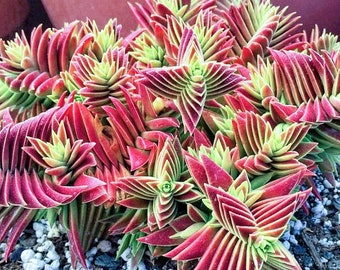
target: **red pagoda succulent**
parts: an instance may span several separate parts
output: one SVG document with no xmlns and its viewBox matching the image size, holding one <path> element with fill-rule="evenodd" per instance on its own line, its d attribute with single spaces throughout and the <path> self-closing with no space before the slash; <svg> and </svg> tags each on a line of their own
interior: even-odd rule
<svg viewBox="0 0 340 270">
<path fill-rule="evenodd" d="M 94 21 L 73 22 L 60 29 L 34 28 L 28 40 L 25 33 L 17 34 L 13 40 L 0 40 L 0 241 L 7 241 L 6 260 L 20 235 L 33 220 L 46 219 L 51 223 L 60 222 L 67 230 L 73 267 L 79 262 L 86 268 L 85 254 L 93 240 L 119 234 L 122 238 L 117 257 L 130 247 L 132 251 L 132 268 L 136 269 L 148 247 L 153 256 L 165 256 L 177 261 L 178 269 L 186 269 L 190 266 L 196 269 L 301 269 L 298 263 L 280 241 L 289 221 L 304 203 L 311 192 L 319 196 L 311 178 L 315 169 L 319 169 L 334 183 L 340 161 L 339 112 L 339 80 L 340 46 L 337 37 L 316 27 L 310 35 L 300 31 L 299 17 L 271 4 L 270 0 L 175 0 L 145 0 L 145 4 L 129 5 L 141 27 L 124 38 L 120 37 L 121 25 L 113 18 L 100 30 Z"/>
<path fill-rule="evenodd" d="M 132 196 L 118 202 L 121 205 L 131 208 L 142 208 L 147 209 L 147 222 L 151 230 L 155 227 L 162 228 L 173 220 L 177 215 L 180 203 L 191 203 L 200 199 L 200 193 L 194 189 L 194 185 L 184 178 L 185 167 L 182 150 L 178 139 L 168 139 L 164 142 L 160 141 L 156 150 L 152 153 L 154 156 L 152 160 L 148 165 L 149 169 L 148 175 L 144 176 L 132 176 L 120 178 L 116 185 L 126 193 Z"/>
<path fill-rule="evenodd" d="M 140 82 L 157 95 L 173 100 L 175 104 L 180 112 L 183 119 L 184 127 L 185 131 L 193 132 L 201 117 L 206 100 L 217 98 L 228 92 L 236 89 L 242 77 L 234 73 L 235 70 L 228 65 L 212 61 L 205 61 L 201 47 L 193 30 L 186 28 L 183 33 L 178 52 L 178 56 L 176 66 L 163 68 L 148 68 L 142 71 L 142 77 Z"/>
</svg>

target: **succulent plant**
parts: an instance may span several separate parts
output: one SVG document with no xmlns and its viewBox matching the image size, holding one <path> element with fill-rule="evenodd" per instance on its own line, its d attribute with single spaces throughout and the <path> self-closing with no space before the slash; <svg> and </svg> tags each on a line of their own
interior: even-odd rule
<svg viewBox="0 0 340 270">
<path fill-rule="evenodd" d="M 125 199 L 117 202 L 129 208 L 143 208 L 147 209 L 147 223 L 151 230 L 155 227 L 162 228 L 172 221 L 177 216 L 180 202 L 191 203 L 200 199 L 200 193 L 194 189 L 194 185 L 182 176 L 186 170 L 184 166 L 184 160 L 180 143 L 178 139 L 168 139 L 164 142 L 160 141 L 155 154 L 151 162 L 149 162 L 149 173 L 145 176 L 130 176 L 119 179 L 117 186 L 130 196 Z"/>
<path fill-rule="evenodd" d="M 206 100 L 217 98 L 230 91 L 235 90 L 241 80 L 240 76 L 234 73 L 235 70 L 228 65 L 212 61 L 205 61 L 201 47 L 193 30 L 186 28 L 183 33 L 183 36 L 179 48 L 176 66 L 164 68 L 148 68 L 142 71 L 142 79 L 139 81 L 155 94 L 172 100 L 178 109 L 182 117 L 185 131 L 193 132 L 199 121 L 202 114 Z"/>
<path fill-rule="evenodd" d="M 73 267 L 79 262 L 86 268 L 85 253 L 96 239 L 118 234 L 122 238 L 117 257 L 129 247 L 132 251 L 131 267 L 135 270 L 148 249 L 153 256 L 164 256 L 176 260 L 179 269 L 301 269 L 298 263 L 280 241 L 289 221 L 302 205 L 307 210 L 306 199 L 311 192 L 320 197 L 311 177 L 318 168 L 334 183 L 340 161 L 339 44 L 336 36 L 316 27 L 311 34 L 301 31 L 298 16 L 272 4 L 269 0 L 182 0 L 145 0 L 145 4 L 129 4 L 141 27 L 124 38 L 120 37 L 121 25 L 113 18 L 100 30 L 95 21 L 73 22 L 60 29 L 34 28 L 28 40 L 25 33 L 17 34 L 13 40 L 0 40 L 0 241 L 7 241 L 6 260 L 20 235 L 32 221 L 45 218 L 52 224 L 58 220 L 67 229 Z"/>
</svg>

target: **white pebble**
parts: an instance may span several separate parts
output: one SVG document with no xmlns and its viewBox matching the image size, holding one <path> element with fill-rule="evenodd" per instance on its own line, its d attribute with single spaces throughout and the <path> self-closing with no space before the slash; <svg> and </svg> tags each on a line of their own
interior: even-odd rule
<svg viewBox="0 0 340 270">
<path fill-rule="evenodd" d="M 146 265 L 142 262 L 141 261 L 138 265 L 138 270 L 146 270 Z"/>
<path fill-rule="evenodd" d="M 47 234 L 47 237 L 50 238 L 56 237 L 60 237 L 60 232 L 59 227 L 55 224 L 51 227 L 53 228 L 50 228 Z"/>
<path fill-rule="evenodd" d="M 53 261 L 55 260 L 59 260 L 60 258 L 60 257 L 57 252 L 53 249 L 48 251 L 46 256 Z"/>
<path fill-rule="evenodd" d="M 295 237 L 294 235 L 291 235 L 289 239 L 290 243 L 294 244 L 295 245 L 299 244 L 298 243 L 298 242 Z"/>
<path fill-rule="evenodd" d="M 289 240 L 290 235 L 290 231 L 288 229 L 282 236 L 281 238 L 284 240 Z"/>
<path fill-rule="evenodd" d="M 324 208 L 324 206 L 320 203 L 319 202 L 316 206 L 311 209 L 312 212 L 316 214 L 321 214 L 323 212 Z"/>
<path fill-rule="evenodd" d="M 340 181 L 335 181 L 335 187 L 340 189 Z"/>
<path fill-rule="evenodd" d="M 44 231 L 40 230 L 36 230 L 35 233 L 35 234 L 37 238 L 41 238 L 44 234 Z"/>
<path fill-rule="evenodd" d="M 27 249 L 23 251 L 22 252 L 20 257 L 23 263 L 27 263 L 30 259 L 34 258 L 35 254 L 35 252 L 31 249 Z"/>
<path fill-rule="evenodd" d="M 324 186 L 328 189 L 332 189 L 333 187 L 333 186 L 328 180 L 324 180 L 323 183 Z"/>
<path fill-rule="evenodd" d="M 46 240 L 47 236 L 44 234 L 41 236 L 39 236 L 41 237 L 37 239 L 36 242 L 40 244 L 44 243 Z"/>
<path fill-rule="evenodd" d="M 70 251 L 68 250 L 65 251 L 65 256 L 67 259 L 70 258 Z"/>
<path fill-rule="evenodd" d="M 92 257 L 87 257 L 88 260 L 92 263 L 94 261 L 94 257 L 90 256 Z"/>
<path fill-rule="evenodd" d="M 29 262 L 23 264 L 23 268 L 26 270 L 40 270 L 44 269 L 45 263 L 44 261 L 34 258 L 33 258 L 29 260 Z"/>
<path fill-rule="evenodd" d="M 323 263 L 327 263 L 328 261 L 329 260 L 323 257 L 321 257 L 321 262 Z"/>
<path fill-rule="evenodd" d="M 85 259 L 86 264 L 87 268 L 91 268 L 91 262 L 87 259 Z M 83 268 L 82 267 L 82 269 L 83 269 Z"/>
<path fill-rule="evenodd" d="M 328 211 L 325 207 L 322 212 L 322 216 L 327 216 L 328 215 Z"/>
<path fill-rule="evenodd" d="M 327 238 L 321 238 L 323 239 L 319 240 L 319 242 L 321 245 L 326 247 L 327 245 L 328 247 L 328 242 Z"/>
<path fill-rule="evenodd" d="M 322 185 L 321 185 L 317 187 L 318 192 L 320 193 L 324 190 L 324 186 Z"/>
<path fill-rule="evenodd" d="M 60 268 L 60 264 L 59 260 L 56 260 L 54 261 L 50 264 L 46 264 L 44 270 L 58 270 Z"/>
<path fill-rule="evenodd" d="M 121 254 L 121 258 L 125 261 L 128 261 L 131 256 L 131 250 L 132 249 L 128 248 Z"/>
<path fill-rule="evenodd" d="M 5 243 L 1 243 L 0 246 L 0 253 L 2 258 L 4 256 L 4 252 L 2 251 L 5 251 L 7 246 L 7 244 Z"/>
<path fill-rule="evenodd" d="M 34 257 L 35 258 L 40 259 L 40 261 L 43 257 L 42 253 L 39 252 L 35 254 Z"/>
<path fill-rule="evenodd" d="M 287 241 L 285 241 L 282 243 L 287 250 L 291 249 L 290 248 L 290 243 Z"/>
<path fill-rule="evenodd" d="M 35 234 L 37 238 L 41 238 L 44 235 L 45 227 L 42 223 L 36 222 L 34 222 L 33 225 L 33 229 L 35 230 Z"/>
<path fill-rule="evenodd" d="M 38 248 L 37 246 L 37 251 L 42 252 L 47 252 L 47 251 L 52 249 L 53 248 L 54 250 L 54 245 L 52 241 L 48 240 L 44 241 Z"/>
<path fill-rule="evenodd" d="M 303 223 L 299 220 L 297 220 L 294 225 L 294 231 L 297 231 L 295 232 L 300 233 L 303 228 L 304 230 L 304 226 Z"/>
<path fill-rule="evenodd" d="M 314 223 L 316 224 L 320 224 L 321 222 L 320 218 L 313 217 Z"/>
<path fill-rule="evenodd" d="M 42 223 L 38 222 L 34 222 L 33 225 L 33 229 L 36 231 L 44 231 L 45 227 Z"/>
<path fill-rule="evenodd" d="M 332 222 L 329 220 L 328 220 L 324 222 L 324 226 L 328 228 L 331 228 L 332 226 Z"/>
<path fill-rule="evenodd" d="M 42 269 L 38 267 L 40 266 L 34 264 L 30 262 L 26 263 L 23 264 L 23 269 L 26 270 L 40 270 Z"/>
<path fill-rule="evenodd" d="M 87 258 L 88 257 L 96 255 L 98 250 L 97 247 L 93 247 L 88 251 L 86 253 Z"/>
<path fill-rule="evenodd" d="M 112 248 L 111 242 L 107 240 L 103 240 L 99 242 L 97 246 L 98 250 L 102 251 L 103 252 L 107 252 L 111 250 Z"/>
</svg>

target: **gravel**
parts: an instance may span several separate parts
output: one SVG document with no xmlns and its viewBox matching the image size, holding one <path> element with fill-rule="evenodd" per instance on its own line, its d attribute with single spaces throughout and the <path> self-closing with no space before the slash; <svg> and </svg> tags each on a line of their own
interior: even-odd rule
<svg viewBox="0 0 340 270">
<path fill-rule="evenodd" d="M 296 219 L 290 221 L 288 229 L 284 234 L 281 239 L 283 243 L 294 255 L 304 270 L 340 270 L 340 181 L 336 182 L 335 188 L 318 172 L 315 180 L 319 191 L 323 199 L 320 202 L 315 196 L 311 195 L 307 202 L 309 204 L 310 214 L 308 215 L 301 209 L 296 215 Z M 32 224 L 23 234 L 11 255 L 8 263 L 0 261 L 0 269 L 7 270 L 14 270 L 18 269 L 31 270 L 71 270 L 69 244 L 67 241 L 65 230 L 57 223 L 51 228 L 46 221 L 42 220 Z M 98 240 L 94 243 L 92 248 L 86 252 L 86 261 L 90 270 L 99 270 L 128 269 L 131 261 L 129 249 L 124 253 L 120 259 L 116 260 L 115 255 L 119 241 L 118 237 L 113 237 L 106 240 Z M 150 264 L 150 257 L 146 256 L 144 262 L 141 262 L 138 268 L 140 270 L 151 269 L 168 269 L 175 268 L 174 263 L 164 258 L 153 260 L 153 264 Z M 0 243 L 0 254 L 3 255 L 6 244 Z M 83 269 L 79 264 L 77 270 Z"/>
</svg>

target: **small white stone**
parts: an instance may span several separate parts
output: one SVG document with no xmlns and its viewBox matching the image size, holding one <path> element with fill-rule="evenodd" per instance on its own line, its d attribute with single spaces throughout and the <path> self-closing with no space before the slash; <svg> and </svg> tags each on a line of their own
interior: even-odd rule
<svg viewBox="0 0 340 270">
<path fill-rule="evenodd" d="M 318 203 L 316 206 L 311 209 L 311 211 L 315 214 L 321 214 L 323 212 L 324 208 L 325 207 L 321 204 L 323 203 Z"/>
<path fill-rule="evenodd" d="M 86 253 L 87 258 L 88 257 L 96 255 L 98 250 L 97 247 L 93 247 L 88 251 Z"/>
<path fill-rule="evenodd" d="M 35 263 L 28 262 L 23 264 L 23 269 L 26 270 L 41 270 L 43 269 L 38 267 L 40 266 L 33 264 Z"/>
<path fill-rule="evenodd" d="M 66 258 L 70 258 L 70 251 L 68 250 L 65 251 L 65 256 Z"/>
<path fill-rule="evenodd" d="M 33 225 L 33 229 L 36 231 L 44 231 L 45 227 L 41 222 L 34 222 Z"/>
<path fill-rule="evenodd" d="M 290 231 L 288 229 L 282 236 L 281 238 L 284 240 L 289 240 L 290 235 Z"/>
<path fill-rule="evenodd" d="M 44 269 L 45 263 L 44 261 L 34 258 L 33 258 L 31 259 L 30 259 L 28 263 L 31 264 L 35 265 L 37 268 L 34 269 Z M 27 269 L 30 270 L 30 268 Z"/>
<path fill-rule="evenodd" d="M 286 240 L 282 243 L 286 249 L 289 250 L 290 249 L 290 245 L 289 241 Z"/>
<path fill-rule="evenodd" d="M 33 224 L 33 228 L 35 232 L 35 234 L 37 238 L 41 238 L 44 234 L 46 229 L 46 226 L 39 222 L 34 222 Z"/>
<path fill-rule="evenodd" d="M 44 234 L 44 231 L 40 230 L 36 230 L 35 233 L 35 234 L 37 238 L 41 238 Z"/>
<path fill-rule="evenodd" d="M 128 248 L 121 254 L 121 258 L 125 261 L 128 261 L 131 256 L 131 250 L 132 249 Z"/>
<path fill-rule="evenodd" d="M 47 263 L 46 263 L 44 267 L 44 270 L 52 270 L 51 265 Z"/>
<path fill-rule="evenodd" d="M 314 220 L 313 218 L 315 224 L 320 224 L 321 222 L 320 218 L 315 218 L 314 216 Z"/>
<path fill-rule="evenodd" d="M 87 259 L 85 259 L 86 265 L 89 270 L 91 267 L 91 262 Z M 82 267 L 82 269 L 83 269 L 83 268 Z"/>
<path fill-rule="evenodd" d="M 30 259 L 34 258 L 35 254 L 35 252 L 31 249 L 27 249 L 23 251 L 22 252 L 20 257 L 23 263 L 25 263 L 29 262 Z"/>
<path fill-rule="evenodd" d="M 328 180 L 324 180 L 323 183 L 324 186 L 328 189 L 332 189 L 333 187 L 333 186 Z"/>
<path fill-rule="evenodd" d="M 326 188 L 322 185 L 321 185 L 317 187 L 318 192 L 320 193 Z"/>
<path fill-rule="evenodd" d="M 37 238 L 36 242 L 40 244 L 44 243 L 46 240 L 47 236 L 44 234 L 39 238 Z"/>
<path fill-rule="evenodd" d="M 106 252 L 110 251 L 112 248 L 111 242 L 107 240 L 103 240 L 99 242 L 97 246 L 98 250 L 99 250 L 105 253 Z"/>
<path fill-rule="evenodd" d="M 142 262 L 141 261 L 138 265 L 138 270 L 146 270 L 146 265 Z"/>
<path fill-rule="evenodd" d="M 321 216 L 327 216 L 328 214 L 328 210 L 325 208 L 324 208 L 321 214 L 323 215 Z"/>
<path fill-rule="evenodd" d="M 58 270 L 60 267 L 60 261 L 58 260 L 54 260 L 50 265 L 50 269 L 53 270 Z"/>
<path fill-rule="evenodd" d="M 335 187 L 339 189 L 340 189 L 340 181 L 335 181 Z"/>
<path fill-rule="evenodd" d="M 298 242 L 295 237 L 294 235 L 291 235 L 289 239 L 289 242 L 295 245 L 299 244 L 298 243 Z"/>
<path fill-rule="evenodd" d="M 54 249 L 54 245 L 52 241 L 51 240 L 47 240 L 45 241 L 40 245 L 42 246 L 37 247 L 37 251 L 42 252 L 47 252 L 49 250 Z"/>
<path fill-rule="evenodd" d="M 60 232 L 59 227 L 55 224 L 51 227 L 53 228 L 50 228 L 47 234 L 47 237 L 50 238 L 56 237 L 60 237 Z"/>
<path fill-rule="evenodd" d="M 60 258 L 60 257 L 57 252 L 53 249 L 48 251 L 46 256 L 53 261 L 55 260 L 59 260 Z"/>
<path fill-rule="evenodd" d="M 327 238 L 321 238 L 323 239 L 319 240 L 319 243 L 323 246 L 327 246 L 328 245 L 328 241 Z"/>
<path fill-rule="evenodd" d="M 321 258 L 321 262 L 323 263 L 327 263 L 328 261 L 326 258 L 322 257 Z"/>
<path fill-rule="evenodd" d="M 331 228 L 332 226 L 332 222 L 329 220 L 328 220 L 324 222 L 324 226 L 328 228 Z"/>
<path fill-rule="evenodd" d="M 1 243 L 0 246 L 0 251 L 3 251 L 6 250 L 7 244 L 5 243 Z M 0 252 L 1 256 L 2 255 L 5 255 L 1 253 L 3 252 Z"/>
<path fill-rule="evenodd" d="M 42 253 L 39 252 L 35 254 L 34 257 L 35 258 L 39 259 L 40 261 L 43 257 Z"/>
<path fill-rule="evenodd" d="M 303 223 L 299 220 L 297 220 L 294 225 L 294 230 L 299 233 L 300 233 L 303 228 L 304 230 L 304 226 Z"/>
</svg>

